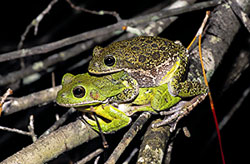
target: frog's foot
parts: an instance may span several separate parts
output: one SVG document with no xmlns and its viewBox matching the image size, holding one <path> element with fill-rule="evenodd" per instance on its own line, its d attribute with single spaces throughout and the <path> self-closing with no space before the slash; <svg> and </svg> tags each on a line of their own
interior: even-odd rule
<svg viewBox="0 0 250 164">
<path fill-rule="evenodd" d="M 204 95 L 199 95 L 193 98 L 192 100 L 188 101 L 183 101 L 179 102 L 176 106 L 172 107 L 169 111 L 164 112 L 160 112 L 161 115 L 169 115 L 165 117 L 163 121 L 152 125 L 153 128 L 160 127 L 160 126 L 169 125 L 171 126 L 170 131 L 171 132 L 175 130 L 176 126 L 180 119 L 190 113 L 194 107 L 198 105 L 200 102 L 204 100 L 207 94 L 202 94 Z"/>
</svg>

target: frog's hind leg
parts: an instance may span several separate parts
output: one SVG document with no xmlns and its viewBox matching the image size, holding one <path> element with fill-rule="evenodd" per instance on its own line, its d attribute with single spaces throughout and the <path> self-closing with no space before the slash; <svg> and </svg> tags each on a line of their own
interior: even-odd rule
<svg viewBox="0 0 250 164">
<path fill-rule="evenodd" d="M 183 101 L 179 102 L 176 106 L 172 107 L 169 111 L 165 112 L 161 112 L 160 114 L 165 115 L 169 115 L 165 117 L 163 121 L 152 125 L 153 128 L 163 126 L 169 124 L 171 125 L 171 130 L 170 128 L 171 133 L 174 129 L 175 130 L 177 124 L 181 118 L 185 116 L 190 112 L 191 112 L 193 108 L 199 104 L 200 102 L 204 100 L 207 95 L 208 94 L 202 94 L 204 95 L 199 95 L 193 98 L 192 100 L 188 101 Z"/>
<path fill-rule="evenodd" d="M 125 115 L 125 114 L 115 107 L 111 105 L 108 105 L 105 104 L 94 107 L 93 113 L 94 111 L 97 115 L 97 119 L 100 125 L 100 127 L 104 134 L 105 133 L 111 133 L 116 131 L 126 126 L 131 122 L 131 118 Z M 94 130 L 99 131 L 99 129 L 96 121 L 92 118 L 93 119 L 86 117 L 88 116 L 83 115 L 83 116 L 85 120 Z"/>
</svg>

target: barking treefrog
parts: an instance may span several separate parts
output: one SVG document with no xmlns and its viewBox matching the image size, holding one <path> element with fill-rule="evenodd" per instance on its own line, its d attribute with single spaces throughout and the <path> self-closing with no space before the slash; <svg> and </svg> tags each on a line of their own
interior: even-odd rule
<svg viewBox="0 0 250 164">
<path fill-rule="evenodd" d="M 104 48 L 97 46 L 93 49 L 93 57 L 89 63 L 88 72 L 95 74 L 105 74 L 117 72 L 123 70 L 127 72 L 134 78 L 138 81 L 140 88 L 153 87 L 161 85 L 167 83 L 169 92 L 174 96 L 187 97 L 194 96 L 198 93 L 205 93 L 207 89 L 204 87 L 199 88 L 199 82 L 189 80 L 185 80 L 185 75 L 187 71 L 188 57 L 185 47 L 178 42 L 171 41 L 164 38 L 148 36 L 141 36 L 126 40 L 114 42 Z"/>
</svg>

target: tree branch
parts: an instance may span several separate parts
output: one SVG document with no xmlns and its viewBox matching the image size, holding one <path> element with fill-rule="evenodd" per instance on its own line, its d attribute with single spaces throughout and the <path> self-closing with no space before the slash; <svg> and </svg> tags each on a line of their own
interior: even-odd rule
<svg viewBox="0 0 250 164">
<path fill-rule="evenodd" d="M 76 121 L 71 123 L 67 125 L 62 127 L 48 135 L 44 137 L 38 139 L 37 141 L 30 145 L 24 148 L 15 154 L 6 159 L 7 160 L 2 161 L 2 164 L 16 163 L 35 164 L 42 164 L 56 157 L 62 153 L 71 149 L 83 143 L 93 139 L 97 137 L 99 135 L 91 129 L 86 127 L 85 125 L 82 121 L 78 120 Z"/>
<path fill-rule="evenodd" d="M 178 9 L 163 10 L 156 12 L 143 16 L 141 16 L 127 20 L 123 20 L 115 24 L 104 27 L 90 31 L 70 37 L 51 43 L 45 44 L 41 46 L 38 46 L 27 49 L 23 49 L 16 51 L 11 52 L 2 54 L 0 56 L 0 62 L 16 59 L 38 54 L 43 54 L 60 48 L 80 42 L 89 39 L 109 33 L 113 33 L 122 32 L 122 27 L 125 26 L 135 26 L 152 21 L 156 21 L 170 16 L 181 14 L 183 13 L 201 9 L 214 6 L 218 4 L 218 2 L 214 1 L 210 1 L 208 2 L 203 2 L 199 3 L 186 7 L 176 8 Z"/>
</svg>

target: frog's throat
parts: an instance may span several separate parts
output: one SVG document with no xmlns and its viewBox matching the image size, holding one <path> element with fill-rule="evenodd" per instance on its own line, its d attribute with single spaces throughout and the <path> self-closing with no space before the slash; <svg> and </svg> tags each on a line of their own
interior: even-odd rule
<svg viewBox="0 0 250 164">
<path fill-rule="evenodd" d="M 170 79 L 174 76 L 174 72 L 175 74 L 177 70 L 180 66 L 180 60 L 178 57 L 178 59 L 169 72 L 166 72 L 168 73 L 164 76 L 163 76 L 161 81 L 163 81 L 165 83 L 170 81 Z"/>
</svg>

